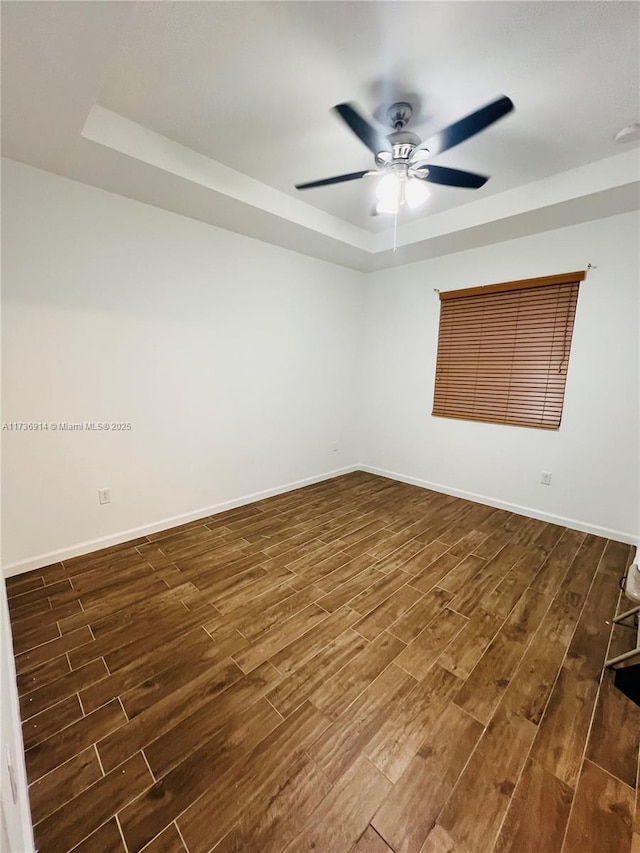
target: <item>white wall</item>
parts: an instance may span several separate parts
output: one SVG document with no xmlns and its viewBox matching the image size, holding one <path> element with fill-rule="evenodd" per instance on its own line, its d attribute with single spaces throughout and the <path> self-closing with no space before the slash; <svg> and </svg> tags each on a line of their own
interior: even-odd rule
<svg viewBox="0 0 640 853">
<path fill-rule="evenodd" d="M 5 159 L 3 163 L 3 422 L 132 422 L 131 432 L 3 432 L 3 564 L 9 573 L 55 561 L 58 549 L 67 554 L 91 550 L 100 537 L 131 538 L 126 532 L 210 508 L 357 464 L 355 393 L 362 274 L 219 229 Z M 111 488 L 112 504 L 98 506 L 97 489 Z"/>
<path fill-rule="evenodd" d="M 34 850 L 21 729 L 10 627 L 5 585 L 4 580 L 0 579 L 0 748 L 1 752 L 0 785 L 0 851 L 19 853 L 27 853 Z M 12 764 L 17 794 L 16 803 L 13 798 L 8 766 L 8 760 Z"/>
<path fill-rule="evenodd" d="M 369 276 L 366 288 L 361 461 L 367 467 L 454 493 L 466 493 L 493 505 L 512 505 L 529 515 L 565 520 L 568 525 L 633 541 L 640 535 L 638 499 L 639 288 L 638 257 L 639 247 L 638 214 L 628 214 L 426 261 Z M 549 431 L 431 417 L 440 302 L 434 288 L 446 290 L 584 269 L 589 262 L 596 266 L 581 285 L 560 431 Z M 539 484 L 541 470 L 553 472 L 551 486 Z"/>
<path fill-rule="evenodd" d="M 359 465 L 441 489 L 627 539 L 638 537 L 638 217 L 632 213 L 365 276 L 9 161 L 3 161 L 3 421 L 131 421 L 131 432 L 3 432 L 3 564 L 10 574 L 134 536 L 137 530 L 169 525 L 226 504 Z M 596 265 L 581 288 L 561 430 L 554 432 L 433 418 L 431 412 L 439 303 L 433 288 L 449 289 L 586 268 L 588 262 Z M 97 488 L 112 489 L 112 504 L 98 506 Z M 550 488 L 538 484 L 541 470 L 554 472 Z"/>
</svg>

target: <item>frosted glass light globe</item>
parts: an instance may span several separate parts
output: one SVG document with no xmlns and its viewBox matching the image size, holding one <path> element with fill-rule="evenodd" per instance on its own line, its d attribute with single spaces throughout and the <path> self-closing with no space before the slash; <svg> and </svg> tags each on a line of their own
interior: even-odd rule
<svg viewBox="0 0 640 853">
<path fill-rule="evenodd" d="M 376 195 L 379 201 L 388 207 L 394 205 L 396 209 L 400 201 L 401 185 L 398 176 L 393 172 L 389 172 L 382 177 L 378 182 L 376 189 Z"/>
<path fill-rule="evenodd" d="M 425 182 L 419 179 L 411 178 L 408 182 L 405 188 L 405 200 L 410 209 L 414 209 L 418 207 L 426 201 L 430 194 L 430 190 Z"/>
</svg>

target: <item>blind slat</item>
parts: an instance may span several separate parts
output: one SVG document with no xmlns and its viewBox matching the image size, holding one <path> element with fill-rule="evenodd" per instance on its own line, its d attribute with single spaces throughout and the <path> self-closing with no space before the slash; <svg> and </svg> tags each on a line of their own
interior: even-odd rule
<svg viewBox="0 0 640 853">
<path fill-rule="evenodd" d="M 535 280 L 442 293 L 434 397 L 433 414 L 438 416 L 557 429 L 562 415 L 566 378 L 580 282 L 584 277 L 583 272 Z"/>
</svg>

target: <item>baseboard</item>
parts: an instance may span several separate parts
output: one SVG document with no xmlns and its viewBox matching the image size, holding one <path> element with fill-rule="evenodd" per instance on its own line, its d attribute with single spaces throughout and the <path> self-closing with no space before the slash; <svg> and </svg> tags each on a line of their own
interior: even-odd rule
<svg viewBox="0 0 640 853">
<path fill-rule="evenodd" d="M 599 526 L 577 519 L 554 515 L 529 507 L 522 506 L 482 495 L 386 470 L 371 466 L 360 464 L 359 470 L 434 491 L 480 503 L 507 511 L 570 528 L 639 547 L 640 543 L 640 536 L 617 530 Z"/>
<path fill-rule="evenodd" d="M 122 543 L 241 506 L 340 476 L 360 470 L 359 465 L 352 465 L 319 475 L 310 477 L 251 494 L 162 520 L 152 524 L 126 530 L 109 536 L 83 542 L 72 546 L 11 563 L 3 567 L 2 573 L 3 577 L 11 577 L 58 562 Z"/>
<path fill-rule="evenodd" d="M 11 563 L 3 567 L 2 574 L 5 578 L 28 572 L 58 562 L 122 543 L 228 510 L 359 470 L 365 472 L 505 510 L 607 538 L 640 547 L 640 536 L 595 525 L 576 519 L 559 516 L 489 497 L 372 466 L 360 464 L 348 466 L 318 475 L 168 518 L 152 524 L 126 530 L 109 536 L 83 542 L 72 546 Z"/>
</svg>

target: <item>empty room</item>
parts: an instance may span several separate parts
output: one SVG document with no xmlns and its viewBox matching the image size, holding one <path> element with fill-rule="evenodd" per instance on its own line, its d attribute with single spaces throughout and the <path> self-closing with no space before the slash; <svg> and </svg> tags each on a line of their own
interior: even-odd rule
<svg viewBox="0 0 640 853">
<path fill-rule="evenodd" d="M 640 853 L 640 820 L 636 817 L 640 724 L 640 131 L 640 2 L 335 1 L 2 0 L 2 418 L 0 851 L 23 853 Z"/>
</svg>

